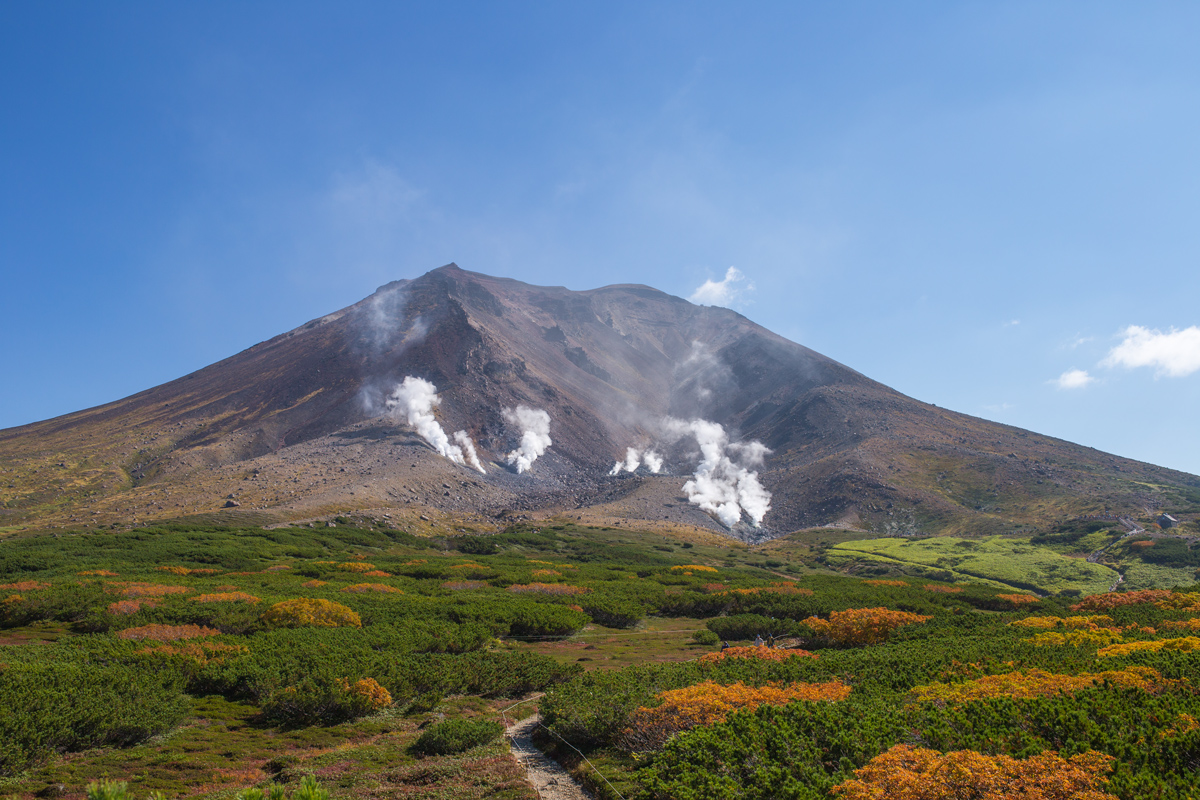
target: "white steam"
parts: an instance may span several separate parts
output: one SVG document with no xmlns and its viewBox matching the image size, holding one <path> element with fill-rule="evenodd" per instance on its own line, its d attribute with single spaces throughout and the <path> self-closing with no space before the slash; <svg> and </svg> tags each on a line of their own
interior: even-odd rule
<svg viewBox="0 0 1200 800">
<path fill-rule="evenodd" d="M 504 408 L 502 412 L 504 419 L 510 424 L 520 428 L 522 432 L 520 443 L 516 449 L 507 455 L 506 462 L 517 467 L 518 474 L 529 470 L 533 463 L 552 443 L 549 433 L 550 417 L 546 411 L 519 405 L 516 409 Z"/>
<path fill-rule="evenodd" d="M 389 411 L 396 414 L 404 413 L 409 425 L 441 455 L 460 465 L 466 465 L 465 449 L 472 467 L 481 472 L 485 472 L 478 458 L 472 441 L 465 431 L 455 432 L 454 437 L 461 445 L 452 444 L 433 414 L 433 407 L 441 402 L 433 383 L 417 377 L 407 376 L 401 384 L 396 386 L 385 403 Z"/>
<path fill-rule="evenodd" d="M 633 473 L 644 463 L 649 471 L 656 474 L 661 471 L 663 464 L 663 458 L 652 449 L 648 449 L 642 452 L 635 448 L 629 447 L 623 461 L 617 461 L 609 473 L 610 477 L 617 475 L 624 471 Z"/>
<path fill-rule="evenodd" d="M 479 472 L 487 474 L 479 459 L 473 442 L 465 430 L 459 430 L 454 435 L 454 439 L 460 445 L 468 463 Z"/>
<path fill-rule="evenodd" d="M 759 441 L 730 444 L 724 428 L 718 423 L 697 419 L 689 422 L 668 418 L 665 425 L 667 432 L 677 438 L 690 434 L 695 438 L 700 449 L 701 458 L 692 478 L 683 487 L 689 501 L 714 516 L 729 529 L 735 526 L 744 515 L 758 528 L 770 507 L 771 495 L 758 480 L 758 473 L 748 468 L 761 465 L 766 454 L 772 452 Z"/>
</svg>

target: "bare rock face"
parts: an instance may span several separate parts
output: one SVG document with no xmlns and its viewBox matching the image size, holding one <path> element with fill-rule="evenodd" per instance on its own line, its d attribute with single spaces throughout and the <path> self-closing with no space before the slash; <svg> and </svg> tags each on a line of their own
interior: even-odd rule
<svg viewBox="0 0 1200 800">
<path fill-rule="evenodd" d="M 389 508 L 418 527 L 463 524 L 482 530 L 540 513 L 700 527 L 753 539 L 825 524 L 864 526 L 882 532 L 999 531 L 1041 526 L 1066 514 L 1137 511 L 1174 487 L 1200 487 L 1200 479 L 920 403 L 725 309 L 697 306 L 645 286 L 621 285 L 580 292 L 476 274 L 449 265 L 414 280 L 389 283 L 366 299 L 175 381 L 111 404 L 0 433 L 0 464 L 7 470 L 0 524 L 62 525 L 82 519 L 106 523 L 187 517 L 225 509 L 255 523 L 312 519 L 344 511 Z M 755 474 L 771 497 L 760 527 L 696 503 L 696 488 L 684 489 L 711 453 L 682 427 L 697 421 L 721 425 L 737 469 Z M 387 400 L 407 375 L 431 382 L 440 394 L 435 418 L 447 436 L 461 430 L 477 449 L 484 473 L 441 456 Z M 505 410 L 521 407 L 547 412 L 551 444 L 524 473 L 506 463 L 524 434 Z M 640 458 L 636 473 L 608 474 L 630 449 L 660 455 L 663 468 L 655 475 Z"/>
</svg>

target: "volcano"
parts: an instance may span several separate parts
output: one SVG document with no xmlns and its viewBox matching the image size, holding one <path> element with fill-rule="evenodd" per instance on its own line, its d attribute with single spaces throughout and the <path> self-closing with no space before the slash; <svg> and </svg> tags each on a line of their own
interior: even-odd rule
<svg viewBox="0 0 1200 800">
<path fill-rule="evenodd" d="M 1041 528 L 1080 514 L 1141 515 L 1195 494 L 1200 478 L 954 412 L 915 400 L 726 309 L 695 305 L 644 285 L 617 285 L 586 291 L 534 286 L 463 270 L 451 264 L 412 280 L 391 282 L 361 301 L 184 377 L 116 402 L 0 433 L 0 527 L 61 528 L 197 519 L 260 524 L 316 524 L 347 514 L 368 514 L 414 530 L 493 530 L 515 519 L 560 515 L 585 520 L 700 528 L 749 540 L 820 526 L 852 527 L 884 533 L 998 533 Z M 410 375 L 436 387 L 435 419 L 446 433 L 462 431 L 478 450 L 482 470 L 446 458 L 395 408 L 394 391 Z M 509 463 L 525 434 L 513 415 L 518 408 L 546 412 L 551 444 L 522 472 Z M 761 488 L 757 519 L 748 489 Z M 718 496 L 732 490 L 733 512 Z"/>
</svg>

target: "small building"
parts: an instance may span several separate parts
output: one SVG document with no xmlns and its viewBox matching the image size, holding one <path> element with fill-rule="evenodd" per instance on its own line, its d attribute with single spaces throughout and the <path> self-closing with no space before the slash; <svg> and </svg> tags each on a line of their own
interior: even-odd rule
<svg viewBox="0 0 1200 800">
<path fill-rule="evenodd" d="M 1179 521 L 1171 515 L 1163 513 L 1156 521 L 1162 529 L 1167 529 L 1175 527 L 1179 524 Z"/>
</svg>

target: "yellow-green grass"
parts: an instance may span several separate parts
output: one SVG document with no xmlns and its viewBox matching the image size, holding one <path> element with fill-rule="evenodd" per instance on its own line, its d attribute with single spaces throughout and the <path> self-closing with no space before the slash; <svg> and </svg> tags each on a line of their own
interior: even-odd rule
<svg viewBox="0 0 1200 800">
<path fill-rule="evenodd" d="M 845 542 L 831 548 L 827 556 L 831 563 L 842 564 L 857 560 L 911 568 L 924 573 L 942 572 L 956 580 L 982 582 L 998 586 L 1032 590 L 1046 594 L 1072 590 L 1088 594 L 1107 591 L 1117 578 L 1117 572 L 1109 567 L 1062 555 L 1022 540 L 995 536 L 982 539 L 964 539 L 956 537 L 940 537 L 916 540 L 891 538 Z"/>
<path fill-rule="evenodd" d="M 636 629 L 619 629 L 590 624 L 577 634 L 564 640 L 552 641 L 532 641 L 520 643 L 517 647 L 550 656 L 565 664 L 578 664 L 586 670 L 605 669 L 617 669 L 647 663 L 691 660 L 713 650 L 711 646 L 699 645 L 692 641 L 693 632 L 706 630 L 704 620 L 684 618 L 661 618 L 651 617 L 640 623 Z"/>
</svg>

